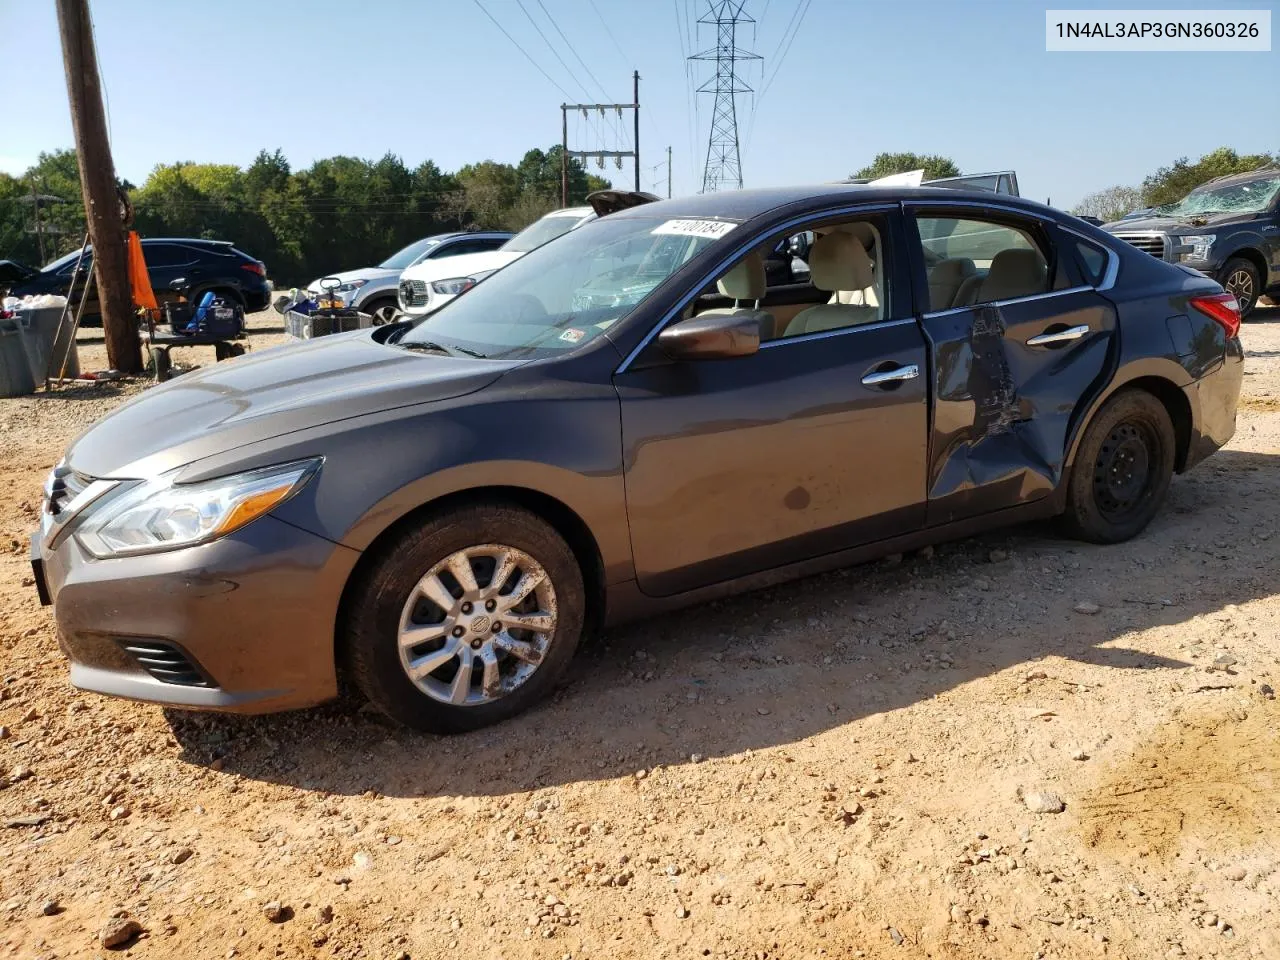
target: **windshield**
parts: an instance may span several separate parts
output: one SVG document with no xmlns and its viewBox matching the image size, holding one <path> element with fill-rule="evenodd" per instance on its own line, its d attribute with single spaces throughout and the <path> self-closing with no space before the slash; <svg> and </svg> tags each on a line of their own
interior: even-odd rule
<svg viewBox="0 0 1280 960">
<path fill-rule="evenodd" d="M 505 251 L 524 253 L 535 249 L 568 232 L 582 217 L 571 215 L 548 215 L 536 221 L 515 235 L 500 248 Z"/>
<path fill-rule="evenodd" d="M 1198 188 L 1176 203 L 1156 208 L 1159 213 L 1175 216 L 1184 216 L 1213 213 L 1255 213 L 1265 210 L 1280 191 L 1280 172 L 1273 177 L 1217 186 L 1209 186 Z"/>
<path fill-rule="evenodd" d="M 43 267 L 41 271 L 54 271 L 73 264 L 80 254 L 80 250 L 78 249 L 50 262 Z M 91 250 L 91 246 L 85 248 L 86 252 L 86 263 Z"/>
<path fill-rule="evenodd" d="M 432 248 L 437 245 L 440 241 L 434 238 L 424 238 L 403 248 L 381 263 L 379 267 L 385 269 L 403 270 L 413 265 L 420 259 Z"/>
<path fill-rule="evenodd" d="M 398 341 L 405 346 L 434 344 L 447 350 L 491 358 L 544 357 L 567 351 L 595 338 L 633 310 L 650 292 L 684 264 L 734 228 L 734 224 L 724 221 L 630 218 L 598 220 L 511 263 L 426 318 Z"/>
</svg>

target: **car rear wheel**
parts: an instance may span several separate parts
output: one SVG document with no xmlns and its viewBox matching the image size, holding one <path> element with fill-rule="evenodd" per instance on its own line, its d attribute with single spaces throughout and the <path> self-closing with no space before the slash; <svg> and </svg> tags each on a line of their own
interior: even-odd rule
<svg viewBox="0 0 1280 960">
<path fill-rule="evenodd" d="M 521 712 L 548 694 L 567 667 L 584 627 L 585 599 L 582 575 L 572 550 L 551 526 L 532 513 L 511 505 L 491 503 L 455 508 L 432 517 L 386 546 L 355 586 L 348 602 L 345 636 L 348 665 L 356 685 L 375 707 L 406 726 L 434 733 L 464 732 L 498 722 Z"/>
<path fill-rule="evenodd" d="M 1170 485 L 1174 467 L 1176 440 L 1170 416 L 1160 400 L 1145 391 L 1133 389 L 1120 392 L 1104 405 L 1087 428 L 1071 470 L 1064 521 L 1071 535 L 1096 543 L 1117 543 L 1131 538 L 1143 530 L 1161 507 Z"/>
<path fill-rule="evenodd" d="M 399 314 L 398 304 L 395 299 L 381 299 L 372 302 L 360 309 L 373 317 L 373 326 L 379 326 L 394 322 Z"/>
<path fill-rule="evenodd" d="M 1245 318 L 1254 308 L 1261 292 L 1261 280 L 1255 266 L 1248 260 L 1241 258 L 1233 258 L 1228 261 L 1222 272 L 1222 284 L 1225 290 L 1236 297 L 1241 318 Z"/>
</svg>

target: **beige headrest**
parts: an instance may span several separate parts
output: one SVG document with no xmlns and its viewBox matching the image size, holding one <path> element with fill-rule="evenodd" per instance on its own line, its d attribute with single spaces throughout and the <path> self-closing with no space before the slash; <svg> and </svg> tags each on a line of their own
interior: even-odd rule
<svg viewBox="0 0 1280 960">
<path fill-rule="evenodd" d="M 751 252 L 717 281 L 717 287 L 721 295 L 737 300 L 758 300 L 764 298 L 766 291 L 766 271 L 762 255 L 758 252 Z"/>
<path fill-rule="evenodd" d="M 812 284 L 822 291 L 861 290 L 874 284 L 874 273 L 872 263 L 860 241 L 847 232 L 835 231 L 819 237 L 810 250 L 809 263 Z"/>
<path fill-rule="evenodd" d="M 929 271 L 929 280 L 931 284 L 936 283 L 958 285 L 963 280 L 975 274 L 976 270 L 974 262 L 968 258 L 954 258 L 940 261 Z"/>
<path fill-rule="evenodd" d="M 993 258 L 988 274 L 981 286 L 981 300 L 986 301 L 995 301 L 1033 295 L 1046 291 L 1047 264 L 1038 249 L 1003 249 Z"/>
</svg>

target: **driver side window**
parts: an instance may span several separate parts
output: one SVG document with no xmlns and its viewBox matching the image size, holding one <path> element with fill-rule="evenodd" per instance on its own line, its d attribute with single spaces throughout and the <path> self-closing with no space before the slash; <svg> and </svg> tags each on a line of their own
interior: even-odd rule
<svg viewBox="0 0 1280 960">
<path fill-rule="evenodd" d="M 802 233 L 770 238 L 717 277 L 714 291 L 706 290 L 694 309 L 697 315 L 753 312 L 759 314 L 762 341 L 781 340 L 880 322 L 888 318 L 886 284 L 885 235 L 876 217 L 821 225 Z"/>
</svg>

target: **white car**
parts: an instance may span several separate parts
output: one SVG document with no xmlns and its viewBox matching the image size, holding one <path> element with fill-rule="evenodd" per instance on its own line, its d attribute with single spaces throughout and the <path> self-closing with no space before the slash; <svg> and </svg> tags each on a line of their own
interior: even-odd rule
<svg viewBox="0 0 1280 960">
<path fill-rule="evenodd" d="M 444 260 L 428 259 L 404 270 L 398 285 L 398 305 L 401 313 L 411 318 L 422 316 L 439 308 L 496 270 L 597 216 L 591 207 L 583 206 L 560 209 L 547 214 L 521 231 L 496 250 L 449 258 Z"/>
<path fill-rule="evenodd" d="M 373 315 L 375 325 L 391 322 L 397 313 L 397 285 L 402 272 L 410 266 L 430 261 L 443 261 L 496 250 L 512 238 L 512 233 L 502 231 L 458 232 L 434 235 L 418 240 L 400 250 L 377 266 L 344 271 L 318 278 L 306 289 L 310 295 L 321 293 L 321 280 L 336 278 L 340 283 L 335 289 L 347 306 Z"/>
</svg>

